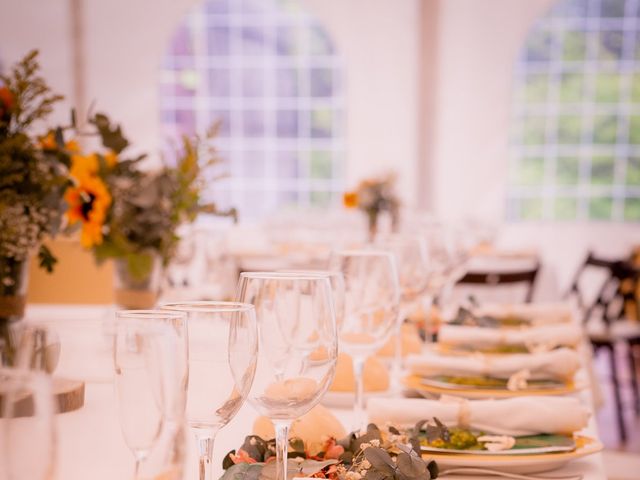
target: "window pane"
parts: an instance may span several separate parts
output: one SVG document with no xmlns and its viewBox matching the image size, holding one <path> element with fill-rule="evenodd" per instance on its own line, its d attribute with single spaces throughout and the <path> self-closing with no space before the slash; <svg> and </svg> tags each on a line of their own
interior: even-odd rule
<svg viewBox="0 0 640 480">
<path fill-rule="evenodd" d="M 616 30 L 609 31 L 604 31 L 600 33 L 599 44 L 600 42 L 598 56 L 602 60 L 616 61 L 621 59 L 622 55 L 624 35 L 622 31 Z"/>
<path fill-rule="evenodd" d="M 564 115 L 559 117 L 558 122 L 558 143 L 563 144 L 579 144 L 581 139 L 581 117 L 575 116 Z"/>
<path fill-rule="evenodd" d="M 576 185 L 579 181 L 579 169 L 580 163 L 578 158 L 574 157 L 558 157 L 556 165 L 556 183 L 563 185 Z"/>
<path fill-rule="evenodd" d="M 245 136 L 252 137 L 261 137 L 264 133 L 264 112 L 259 110 L 245 110 L 242 117 L 243 127 L 242 131 Z"/>
<path fill-rule="evenodd" d="M 333 93 L 333 83 L 332 70 L 324 68 L 317 68 L 315 69 L 311 69 L 310 73 L 311 91 L 311 96 L 316 97 L 330 97 Z"/>
<path fill-rule="evenodd" d="M 538 185 L 542 184 L 544 176 L 544 158 L 540 157 L 525 157 L 520 160 L 518 171 L 516 173 L 516 183 L 520 185 Z"/>
<path fill-rule="evenodd" d="M 596 101 L 606 103 L 613 103 L 618 101 L 619 95 L 619 90 L 620 78 L 618 74 L 612 74 L 607 73 L 603 74 L 599 74 L 596 78 Z"/>
<path fill-rule="evenodd" d="M 279 137 L 283 137 L 294 138 L 298 136 L 298 110 L 280 110 L 276 112 L 277 124 L 277 133 Z"/>
<path fill-rule="evenodd" d="M 524 143 L 529 145 L 540 144 L 545 144 L 545 136 L 546 122 L 544 117 L 540 116 L 532 116 L 525 119 L 524 124 L 523 139 Z"/>
<path fill-rule="evenodd" d="M 331 205 L 332 196 L 330 192 L 324 191 L 311 191 L 310 196 L 310 204 L 315 207 L 327 207 Z"/>
<path fill-rule="evenodd" d="M 247 178 L 263 178 L 265 174 L 265 160 L 263 152 L 253 151 L 249 151 L 244 153 L 243 158 L 243 176 Z"/>
<path fill-rule="evenodd" d="M 577 218 L 577 200 L 574 198 L 560 197 L 555 200 L 555 218 L 559 220 L 569 220 Z"/>
<path fill-rule="evenodd" d="M 277 156 L 277 171 L 278 177 L 283 178 L 297 178 L 300 174 L 298 154 L 297 152 L 279 152 Z"/>
<path fill-rule="evenodd" d="M 640 144 L 640 116 L 634 116 L 636 115 L 630 117 L 629 122 L 629 142 L 633 144 Z"/>
<path fill-rule="evenodd" d="M 625 220 L 636 221 L 640 221 L 640 198 L 627 198 L 625 201 L 624 212 L 624 216 Z"/>
<path fill-rule="evenodd" d="M 626 172 L 626 184 L 631 185 L 640 185 L 640 157 L 630 157 L 628 160 Z"/>
<path fill-rule="evenodd" d="M 332 157 L 330 152 L 326 151 L 311 151 L 311 177 L 314 178 L 328 179 L 332 178 Z"/>
<path fill-rule="evenodd" d="M 311 112 L 311 136 L 315 138 L 328 138 L 332 136 L 332 132 L 333 112 L 328 109 L 316 109 Z"/>
<path fill-rule="evenodd" d="M 525 93 L 526 101 L 533 103 L 541 103 L 547 100 L 546 99 L 548 94 L 548 75 L 544 74 L 531 74 L 527 76 Z"/>
<path fill-rule="evenodd" d="M 212 56 L 228 56 L 230 52 L 230 29 L 227 27 L 214 27 L 207 30 L 208 53 Z"/>
<path fill-rule="evenodd" d="M 603 197 L 599 198 L 594 198 L 589 201 L 589 218 L 595 220 L 607 220 L 611 218 L 612 206 L 612 199 L 607 197 Z"/>
<path fill-rule="evenodd" d="M 632 76 L 631 85 L 631 99 L 633 102 L 640 103 L 640 74 L 638 73 L 637 73 Z M 640 48 L 640 43 L 639 41 L 638 45 Z"/>
<path fill-rule="evenodd" d="M 623 0 L 601 0 L 601 17 L 623 17 L 624 13 L 625 1 Z"/>
<path fill-rule="evenodd" d="M 616 143 L 617 135 L 617 118 L 611 114 L 607 116 L 596 116 L 594 123 L 594 127 L 593 142 L 599 144 L 612 144 Z"/>
<path fill-rule="evenodd" d="M 586 33 L 582 31 L 569 31 L 564 34 L 563 51 L 563 58 L 567 61 L 578 61 L 585 58 L 587 41 Z"/>
<path fill-rule="evenodd" d="M 609 185 L 613 182 L 614 172 L 614 161 L 613 157 L 593 157 L 591 161 L 591 183 L 599 185 Z"/>
<path fill-rule="evenodd" d="M 584 78 L 582 74 L 570 73 L 564 73 L 561 80 L 559 97 L 560 96 L 560 101 L 569 103 L 578 102 L 583 98 Z"/>
<path fill-rule="evenodd" d="M 520 205 L 520 215 L 523 220 L 541 220 L 543 217 L 543 203 L 542 199 L 535 198 L 533 199 L 522 199 Z"/>
<path fill-rule="evenodd" d="M 552 48 L 552 35 L 547 29 L 539 29 L 532 32 L 527 40 L 526 55 L 527 61 L 547 61 L 550 59 Z"/>
</svg>

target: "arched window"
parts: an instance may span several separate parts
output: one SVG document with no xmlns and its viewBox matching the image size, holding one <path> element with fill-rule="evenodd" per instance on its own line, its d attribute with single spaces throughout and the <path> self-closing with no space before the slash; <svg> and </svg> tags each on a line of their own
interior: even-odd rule
<svg viewBox="0 0 640 480">
<path fill-rule="evenodd" d="M 560 0 L 534 25 L 516 62 L 511 164 L 508 193 L 508 217 L 513 220 L 601 220 L 640 221 L 640 0 Z"/>
<path fill-rule="evenodd" d="M 207 0 L 187 14 L 175 33 L 161 67 L 161 122 L 165 136 L 170 138 L 182 133 L 202 133 L 216 120 L 222 120 L 221 136 L 216 142 L 227 162 L 226 167 L 229 177 L 211 187 L 213 198 L 222 206 L 236 206 L 244 218 L 256 218 L 288 205 L 321 207 L 336 202 L 343 188 L 342 141 L 343 94 L 340 62 L 331 39 L 319 23 L 294 0 Z"/>
</svg>

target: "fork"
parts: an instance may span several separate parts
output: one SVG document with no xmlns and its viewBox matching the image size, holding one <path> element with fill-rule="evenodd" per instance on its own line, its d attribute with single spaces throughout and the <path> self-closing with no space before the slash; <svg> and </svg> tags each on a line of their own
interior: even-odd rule
<svg viewBox="0 0 640 480">
<path fill-rule="evenodd" d="M 544 475 L 527 475 L 512 473 L 492 469 L 469 467 L 459 467 L 445 470 L 439 473 L 438 477 L 445 477 L 449 475 L 461 474 L 462 475 L 477 475 L 484 474 L 506 478 L 517 480 L 582 480 L 584 475 L 580 474 L 564 475 L 559 476 L 555 475 L 550 476 Z"/>
</svg>

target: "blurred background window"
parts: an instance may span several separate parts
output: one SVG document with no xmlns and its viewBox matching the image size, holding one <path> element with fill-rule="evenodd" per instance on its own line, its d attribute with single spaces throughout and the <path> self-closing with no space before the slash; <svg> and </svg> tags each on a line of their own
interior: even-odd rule
<svg viewBox="0 0 640 480">
<path fill-rule="evenodd" d="M 517 59 L 515 72 L 512 147 L 508 194 L 508 216 L 510 220 L 609 220 L 634 222 L 640 220 L 640 0 L 561 0 L 533 26 Z"/>
<path fill-rule="evenodd" d="M 331 39 L 321 25 L 294 0 L 206 0 L 187 14 L 174 34 L 162 63 L 160 75 L 161 124 L 164 136 L 174 141 L 182 134 L 204 133 L 214 121 L 221 121 L 220 138 L 215 142 L 227 162 L 223 169 L 230 177 L 214 184 L 211 196 L 221 207 L 236 206 L 244 219 L 260 218 L 282 207 L 327 207 L 338 202 L 343 188 L 343 119 L 344 101 L 341 64 Z"/>
</svg>

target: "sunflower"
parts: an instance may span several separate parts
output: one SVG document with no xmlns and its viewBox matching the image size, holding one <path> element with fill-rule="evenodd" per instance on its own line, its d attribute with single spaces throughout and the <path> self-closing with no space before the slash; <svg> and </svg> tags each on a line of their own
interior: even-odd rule
<svg viewBox="0 0 640 480">
<path fill-rule="evenodd" d="M 103 227 L 112 199 L 104 182 L 97 176 L 82 171 L 78 176 L 74 176 L 75 185 L 67 189 L 64 197 L 69 206 L 66 217 L 70 225 L 82 222 L 81 243 L 83 247 L 88 248 L 103 243 Z"/>
</svg>

